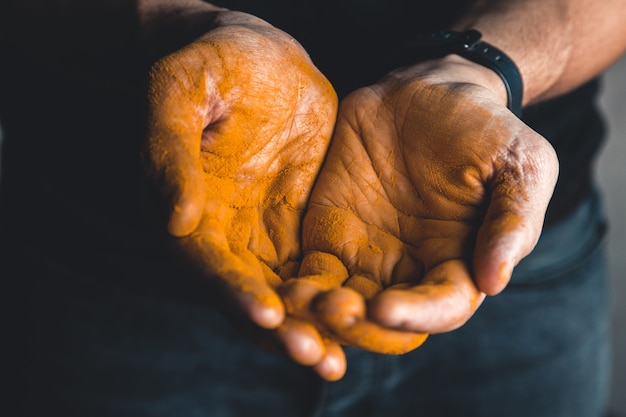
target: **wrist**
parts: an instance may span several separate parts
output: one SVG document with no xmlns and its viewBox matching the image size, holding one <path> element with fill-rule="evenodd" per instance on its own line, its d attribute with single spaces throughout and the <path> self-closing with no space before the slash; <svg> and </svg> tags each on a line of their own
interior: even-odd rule
<svg viewBox="0 0 626 417">
<path fill-rule="evenodd" d="M 500 78 L 501 83 L 497 84 L 489 81 L 489 77 L 478 77 L 486 81 L 486 86 L 491 85 L 494 92 L 500 91 L 496 85 L 504 86 L 507 98 L 506 105 L 516 116 L 521 117 L 521 112 L 524 88 L 520 72 L 515 63 L 502 51 L 490 44 L 481 40 L 482 35 L 479 31 L 471 29 L 461 32 L 446 30 L 438 31 L 423 35 L 419 35 L 413 39 L 401 50 L 391 57 L 390 64 L 394 66 L 400 66 L 428 60 L 457 56 L 463 58 L 468 68 L 475 67 L 469 63 L 477 64 L 494 73 Z"/>
<path fill-rule="evenodd" d="M 500 105 L 506 107 L 508 99 L 506 88 L 501 78 L 493 71 L 488 68 L 457 55 L 448 55 L 441 58 L 429 60 L 393 71 L 396 76 L 413 79 L 418 78 L 435 84 L 451 86 L 479 86 L 484 91 L 488 91 L 488 98 Z"/>
</svg>

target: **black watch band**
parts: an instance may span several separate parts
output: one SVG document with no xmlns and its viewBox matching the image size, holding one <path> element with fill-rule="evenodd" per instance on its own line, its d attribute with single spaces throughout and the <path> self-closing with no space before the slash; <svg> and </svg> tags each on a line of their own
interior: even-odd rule
<svg viewBox="0 0 626 417">
<path fill-rule="evenodd" d="M 504 83 L 507 94 L 507 106 L 516 116 L 521 117 L 522 107 L 523 85 L 521 75 L 516 65 L 508 56 L 498 49 L 484 41 L 480 41 L 482 34 L 476 30 L 470 30 L 462 32 L 444 30 L 418 36 L 401 51 L 392 62 L 397 66 L 414 64 L 421 61 L 443 57 L 450 54 L 455 54 L 488 68 L 497 73 Z"/>
</svg>

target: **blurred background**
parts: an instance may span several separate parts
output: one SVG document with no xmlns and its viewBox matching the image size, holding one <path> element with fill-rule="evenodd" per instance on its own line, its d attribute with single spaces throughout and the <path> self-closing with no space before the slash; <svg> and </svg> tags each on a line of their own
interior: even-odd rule
<svg viewBox="0 0 626 417">
<path fill-rule="evenodd" d="M 609 127 L 609 139 L 603 150 L 597 165 L 600 183 L 603 187 L 610 221 L 609 251 L 611 272 L 613 283 L 613 351 L 614 363 L 613 367 L 611 405 L 615 417 L 626 417 L 626 55 L 606 73 L 601 104 L 605 110 Z M 2 134 L 0 129 L 0 146 L 2 141 Z"/>
<path fill-rule="evenodd" d="M 613 374 L 612 408 L 617 417 L 626 417 L 626 55 L 606 73 L 601 104 L 605 109 L 609 127 L 609 140 L 602 153 L 597 165 L 600 183 L 603 187 L 610 223 L 609 247 L 610 269 L 613 282 L 613 350 L 614 363 Z"/>
</svg>

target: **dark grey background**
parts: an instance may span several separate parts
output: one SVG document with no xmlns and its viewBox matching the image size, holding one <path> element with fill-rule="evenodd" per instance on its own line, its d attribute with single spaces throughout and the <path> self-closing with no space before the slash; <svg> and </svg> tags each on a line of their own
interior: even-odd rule
<svg viewBox="0 0 626 417">
<path fill-rule="evenodd" d="M 621 415 L 626 416 L 626 56 L 625 56 L 608 71 L 605 81 L 602 102 L 608 116 L 610 140 L 605 147 L 598 162 L 598 168 L 600 183 L 604 187 L 607 206 L 610 222 L 609 250 L 611 273 L 613 281 L 613 352 L 614 358 L 612 403 L 613 409 Z"/>
</svg>

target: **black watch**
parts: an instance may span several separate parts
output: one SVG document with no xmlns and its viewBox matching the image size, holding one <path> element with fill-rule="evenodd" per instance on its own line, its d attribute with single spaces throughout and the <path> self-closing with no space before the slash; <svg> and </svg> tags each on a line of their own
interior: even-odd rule
<svg viewBox="0 0 626 417">
<path fill-rule="evenodd" d="M 520 72 L 514 62 L 503 52 L 486 42 L 480 40 L 482 35 L 478 30 L 471 30 L 461 32 L 444 30 L 418 36 L 409 43 L 392 59 L 391 64 L 395 67 L 410 65 L 426 60 L 440 58 L 451 54 L 455 54 L 488 68 L 497 73 L 504 83 L 507 94 L 507 106 L 517 117 L 521 117 L 522 109 L 523 84 Z"/>
</svg>

